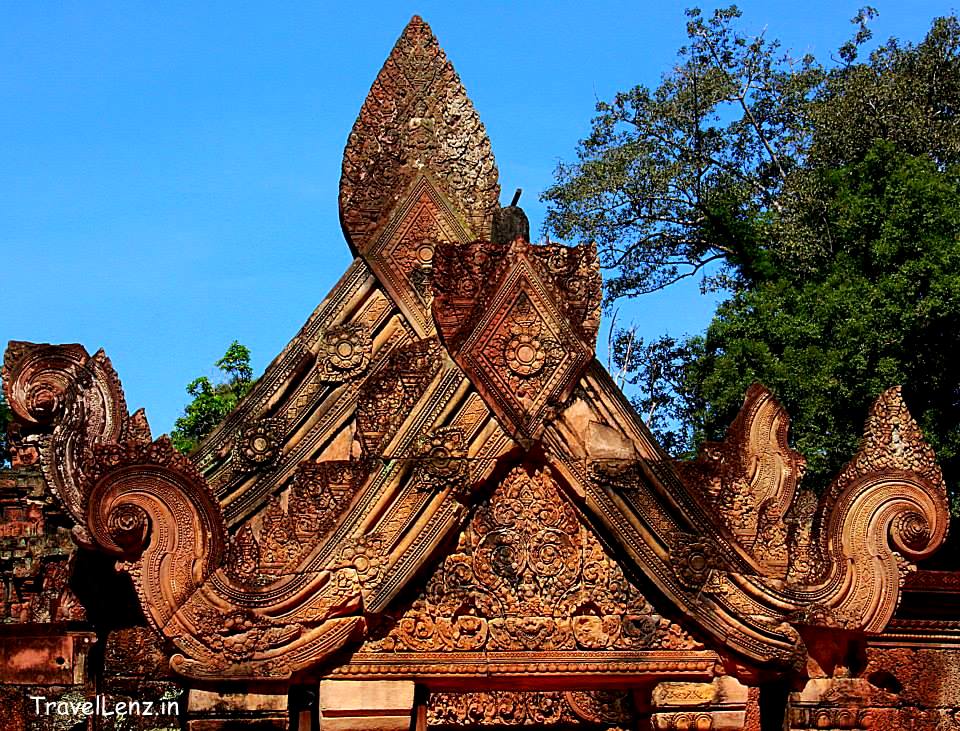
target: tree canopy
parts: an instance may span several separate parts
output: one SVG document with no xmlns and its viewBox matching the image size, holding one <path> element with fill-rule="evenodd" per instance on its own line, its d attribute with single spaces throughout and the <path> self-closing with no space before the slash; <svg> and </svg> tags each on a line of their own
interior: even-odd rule
<svg viewBox="0 0 960 731">
<path fill-rule="evenodd" d="M 222 358 L 215 363 L 224 380 L 215 384 L 205 376 L 198 377 L 186 386 L 186 391 L 193 399 L 185 408 L 183 415 L 176 420 L 174 429 L 171 433 L 171 439 L 175 447 L 185 453 L 193 450 L 207 434 L 213 431 L 234 408 L 253 386 L 253 373 L 250 363 L 250 352 L 248 348 L 234 340 Z"/>
<path fill-rule="evenodd" d="M 652 292 L 690 275 L 726 295 L 704 335 L 642 342 L 628 328 L 613 332 L 611 354 L 623 382 L 633 385 L 635 405 L 668 448 L 688 455 L 701 440 L 721 438 L 752 381 L 770 387 L 791 413 L 793 442 L 809 461 L 807 483 L 819 488 L 854 454 L 870 402 L 887 387 L 903 383 L 905 400 L 937 453 L 954 495 L 960 483 L 960 374 L 952 362 L 960 323 L 960 24 L 955 16 L 935 19 L 925 39 L 915 44 L 891 39 L 861 59 L 874 11 L 868 7 L 856 15 L 854 37 L 827 63 L 782 53 L 778 42 L 742 32 L 739 10 L 731 6 L 706 18 L 697 10 L 688 11 L 688 42 L 656 90 L 638 87 L 598 105 L 590 136 L 579 144 L 576 162 L 558 166 L 556 183 L 542 195 L 550 206 L 546 230 L 575 240 L 596 240 L 608 271 L 606 302 Z"/>
</svg>

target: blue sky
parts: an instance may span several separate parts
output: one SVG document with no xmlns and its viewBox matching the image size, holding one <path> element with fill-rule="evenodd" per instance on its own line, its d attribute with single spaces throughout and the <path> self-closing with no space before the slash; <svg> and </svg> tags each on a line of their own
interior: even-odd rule
<svg viewBox="0 0 960 731">
<path fill-rule="evenodd" d="M 544 211 L 536 196 L 550 184 L 557 160 L 572 158 L 577 140 L 587 133 L 595 102 L 638 83 L 655 85 L 684 39 L 684 3 L 660 2 L 408 2 L 331 4 L 316 2 L 0 2 L 0 341 L 81 342 L 92 352 L 103 346 L 120 374 L 131 410 L 144 406 L 156 434 L 169 430 L 188 399 L 183 387 L 197 375 L 214 375 L 212 364 L 235 338 L 250 346 L 258 374 L 290 339 L 350 262 L 337 214 L 337 190 L 343 145 L 372 80 L 411 14 L 419 13 L 432 25 L 485 122 L 499 166 L 505 204 L 516 187 L 524 188 L 522 203 L 538 232 Z M 852 34 L 848 21 L 862 2 L 792 2 L 741 2 L 745 26 L 780 38 L 788 49 L 825 58 Z M 693 333 L 705 328 L 715 303 L 691 284 L 633 302 L 621 311 L 619 322 L 635 320 L 644 335 Z M 951 2 L 873 2 L 881 15 L 872 25 L 878 38 L 920 39 L 934 17 L 952 12 Z"/>
</svg>

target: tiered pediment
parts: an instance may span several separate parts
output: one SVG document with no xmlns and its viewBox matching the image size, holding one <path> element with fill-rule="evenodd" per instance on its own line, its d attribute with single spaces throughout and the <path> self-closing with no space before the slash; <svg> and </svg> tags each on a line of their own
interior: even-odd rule
<svg viewBox="0 0 960 731">
<path fill-rule="evenodd" d="M 77 541 L 113 556 L 130 577 L 148 622 L 174 649 L 171 666 L 187 678 L 280 681 L 312 672 L 331 677 L 483 678 L 491 684 L 536 677 L 537 693 L 498 686 L 496 719 L 581 719 L 612 724 L 618 701 L 575 693 L 580 679 L 709 677 L 724 672 L 770 677 L 805 663 L 804 632 L 818 628 L 881 632 L 893 613 L 906 569 L 942 543 L 948 518 L 944 485 L 933 455 L 895 388 L 882 395 L 871 411 L 862 448 L 821 499 L 798 488 L 804 461 L 787 444 L 787 415 L 766 390 L 754 387 L 725 442 L 707 445 L 694 465 L 677 465 L 659 446 L 594 356 L 602 281 L 594 247 L 491 240 L 500 227 L 497 174 L 486 134 L 452 67 L 424 22 L 414 17 L 394 48 L 361 111 L 345 152 L 340 194 L 342 228 L 358 258 L 233 413 L 187 459 L 151 436 L 142 412 L 130 415 L 107 357 L 78 347 L 12 343 L 5 356 L 3 381 L 16 418 L 13 444 L 19 463 L 40 463 L 50 492 L 74 522 Z M 427 710 L 437 727 L 454 726 L 480 700 L 433 684 Z"/>
<path fill-rule="evenodd" d="M 528 673 L 546 653 L 563 673 L 609 672 L 626 664 L 636 673 L 655 662 L 680 674 L 708 667 L 717 658 L 711 653 L 699 653 L 703 646 L 676 623 L 658 613 L 603 545 L 578 509 L 565 497 L 548 467 L 523 465 L 512 468 L 474 508 L 464 528 L 457 532 L 449 553 L 439 561 L 422 586 L 400 611 L 387 611 L 370 630 L 370 637 L 341 672 L 358 672 L 365 663 L 390 673 L 404 673 L 404 666 L 457 664 L 465 675 L 487 674 L 490 665 L 511 665 L 512 674 Z"/>
</svg>

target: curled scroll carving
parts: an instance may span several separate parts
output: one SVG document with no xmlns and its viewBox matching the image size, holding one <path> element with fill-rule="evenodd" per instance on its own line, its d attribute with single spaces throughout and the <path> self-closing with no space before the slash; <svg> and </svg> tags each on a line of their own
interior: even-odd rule
<svg viewBox="0 0 960 731">
<path fill-rule="evenodd" d="M 167 437 L 163 436 L 151 445 L 133 441 L 95 446 L 89 479 L 92 486 L 88 494 L 86 525 L 93 541 L 101 549 L 118 556 L 135 579 L 134 583 L 144 608 L 158 629 L 162 628 L 179 608 L 222 561 L 225 544 L 225 527 L 219 505 L 207 487 L 203 478 L 187 457 L 176 451 Z"/>
<path fill-rule="evenodd" d="M 80 527 L 85 523 L 85 474 L 94 445 L 118 440 L 126 433 L 141 435 L 150 433 L 142 412 L 128 417 L 123 391 L 112 365 L 102 350 L 90 357 L 80 345 L 53 345 L 12 342 L 4 357 L 3 378 L 7 398 L 18 422 L 18 435 L 33 444 L 49 487 Z"/>
<path fill-rule="evenodd" d="M 873 405 L 866 421 L 863 440 L 857 454 L 833 482 L 820 506 L 817 517 L 822 548 L 830 568 L 835 572 L 851 574 L 841 582 L 842 588 L 834 602 L 834 614 L 871 633 L 882 630 L 890 620 L 898 602 L 902 557 L 914 562 L 931 554 L 944 540 L 949 522 L 945 484 L 934 454 L 902 399 L 900 387 L 885 391 Z"/>
<path fill-rule="evenodd" d="M 690 486 L 705 495 L 717 510 L 722 520 L 741 544 L 773 575 L 785 576 L 788 562 L 786 514 L 793 501 L 798 483 L 803 475 L 806 463 L 804 457 L 788 446 L 789 415 L 766 388 L 755 383 L 748 390 L 742 407 L 722 442 L 706 442 L 694 462 L 677 462 L 678 469 Z"/>
<path fill-rule="evenodd" d="M 869 415 L 863 445 L 821 501 L 797 488 L 805 463 L 787 444 L 787 415 L 766 389 L 754 386 L 724 442 L 708 445 L 693 466 L 657 461 L 659 452 L 594 357 L 602 284 L 594 246 L 534 246 L 521 239 L 486 243 L 498 205 L 497 175 L 488 139 L 457 77 L 426 24 L 414 17 L 381 71 L 354 127 L 344 157 L 340 194 L 342 223 L 353 250 L 362 257 L 274 366 L 268 383 L 228 420 L 199 459 L 216 479 L 222 505 L 201 473 L 164 438 L 153 441 L 143 412 L 128 415 L 120 383 L 104 353 L 89 356 L 81 346 L 10 344 L 2 376 L 15 415 L 20 463 L 37 458 L 50 488 L 77 522 L 76 540 L 112 554 L 131 578 L 149 621 L 176 649 L 172 667 L 192 678 L 278 680 L 310 667 L 365 634 L 367 619 L 377 623 L 362 651 L 383 664 L 449 668 L 454 652 L 463 667 L 520 667 L 538 674 L 528 658 L 545 651 L 569 658 L 567 664 L 595 651 L 609 657 L 604 673 L 644 667 L 706 673 L 716 658 L 623 661 L 629 655 L 691 655 L 703 645 L 645 597 L 673 603 L 700 632 L 759 665 L 795 662 L 805 648 L 794 624 L 836 625 L 872 633 L 883 629 L 896 606 L 903 570 L 941 544 L 947 526 L 946 493 L 934 457 L 895 389 L 883 394 Z M 379 611 L 458 527 L 457 546 L 392 615 Z M 618 721 L 615 701 L 572 691 L 561 698 L 573 714 L 594 724 Z M 550 718 L 560 691 L 518 700 L 534 723 Z M 579 510 L 610 528 L 606 536 L 634 566 L 626 571 Z M 475 713 L 453 698 L 448 723 Z M 617 465 L 616 474 L 598 475 L 601 452 Z M 57 592 L 64 577 L 51 574 L 47 593 Z M 222 510 L 237 518 L 230 541 Z M 656 595 L 641 590 L 640 575 L 656 585 Z M 314 463 L 325 455 L 352 459 Z M 559 487 L 561 475 L 576 503 Z"/>
<path fill-rule="evenodd" d="M 869 411 L 860 448 L 817 503 L 810 492 L 801 491 L 786 514 L 790 535 L 790 559 L 785 582 L 740 574 L 729 574 L 721 601 L 732 607 L 753 607 L 756 614 L 762 606 L 772 622 L 779 618 L 798 624 L 830 626 L 875 633 L 886 627 L 896 608 L 904 571 L 910 564 L 932 553 L 945 539 L 949 517 L 945 485 L 934 455 L 902 399 L 899 386 L 882 393 Z"/>
<path fill-rule="evenodd" d="M 36 346 L 18 342 L 6 354 L 4 370 L 18 422 L 38 444 L 47 484 L 75 519 L 74 538 L 78 543 L 110 553 L 130 576 L 148 621 L 180 650 L 171 661 L 176 671 L 196 677 L 281 678 L 316 662 L 357 636 L 363 629 L 360 586 L 356 568 L 339 566 L 302 575 L 302 585 L 287 593 L 283 606 L 274 606 L 260 596 L 261 587 L 233 581 L 228 570 L 226 528 L 219 501 L 190 459 L 175 450 L 166 435 L 153 442 L 143 411 L 128 416 L 119 380 L 102 351 L 89 358 L 79 346 Z M 363 462 L 305 466 L 297 483 L 294 508 L 316 507 L 316 524 L 301 528 L 312 533 L 328 529 L 369 468 Z M 260 563 L 259 547 L 242 528 L 229 554 L 232 565 Z M 267 427 L 257 422 L 246 436 L 248 442 L 263 437 Z"/>
<path fill-rule="evenodd" d="M 356 569 L 341 567 L 302 574 L 303 582 L 281 605 L 260 599 L 261 588 L 233 582 L 231 574 L 241 573 L 243 564 L 270 556 L 271 547 L 267 538 L 258 549 L 243 529 L 229 553 L 226 549 L 226 529 L 219 503 L 190 460 L 176 451 L 166 436 L 152 443 L 131 441 L 95 446 L 88 478 L 92 485 L 88 494 L 87 525 L 94 545 L 119 557 L 118 567 L 130 574 L 149 622 L 180 650 L 170 661 L 175 670 L 191 677 L 281 678 L 318 661 L 362 632 L 365 620 L 357 615 L 361 601 Z M 355 483 L 353 473 L 340 463 L 339 470 L 350 472 L 342 489 L 348 492 Z M 305 472 L 303 490 L 310 491 L 310 473 Z M 229 556 L 234 565 L 223 570 Z"/>
<path fill-rule="evenodd" d="M 90 359 L 83 346 L 75 344 L 55 346 L 12 341 L 6 350 L 2 372 L 3 387 L 7 401 L 18 418 L 28 425 L 49 424 L 63 409 L 66 393 L 76 380 L 76 371 Z"/>
</svg>

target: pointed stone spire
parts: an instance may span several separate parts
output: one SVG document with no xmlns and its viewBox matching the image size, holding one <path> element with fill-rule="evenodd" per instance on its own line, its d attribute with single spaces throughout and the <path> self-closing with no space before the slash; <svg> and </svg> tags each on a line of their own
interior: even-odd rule
<svg viewBox="0 0 960 731">
<path fill-rule="evenodd" d="M 458 77 L 428 25 L 418 15 L 413 17 L 400 37 L 374 83 L 350 135 L 344 155 L 340 188 L 340 214 L 344 232 L 354 252 L 365 255 L 375 242 L 378 231 L 392 219 L 419 178 L 427 178 L 441 198 L 446 200 L 468 239 L 489 239 L 493 213 L 498 207 L 499 188 L 498 173 L 487 134 Z"/>
</svg>

